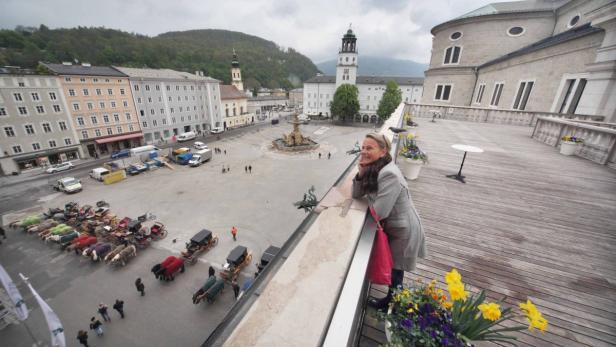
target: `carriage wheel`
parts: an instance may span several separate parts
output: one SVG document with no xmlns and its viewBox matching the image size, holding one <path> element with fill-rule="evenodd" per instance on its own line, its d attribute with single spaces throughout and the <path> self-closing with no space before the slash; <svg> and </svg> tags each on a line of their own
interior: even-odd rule
<svg viewBox="0 0 616 347">
<path fill-rule="evenodd" d="M 168 234 L 167 230 L 165 229 L 167 228 L 163 228 L 161 231 L 160 236 L 159 234 L 158 240 L 161 240 L 165 238 Z"/>
<path fill-rule="evenodd" d="M 194 265 L 197 261 L 197 260 L 196 256 L 193 256 L 189 261 L 191 265 Z"/>
</svg>

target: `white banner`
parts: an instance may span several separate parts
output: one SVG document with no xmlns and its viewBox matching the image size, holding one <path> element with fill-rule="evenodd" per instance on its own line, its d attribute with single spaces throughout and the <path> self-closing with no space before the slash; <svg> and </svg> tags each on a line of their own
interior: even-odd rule
<svg viewBox="0 0 616 347">
<path fill-rule="evenodd" d="M 64 330 L 62 325 L 58 317 L 52 309 L 48 305 L 39 295 L 31 285 L 32 284 L 28 283 L 28 287 L 29 287 L 40 306 L 42 310 L 48 325 L 51 334 L 51 338 L 52 346 L 66 347 L 65 341 Z"/>
<path fill-rule="evenodd" d="M 22 321 L 28 318 L 28 310 L 24 301 L 17 287 L 3 267 L 0 264 L 0 280 L 12 301 L 15 308 L 15 314 L 17 315 L 18 319 Z"/>
</svg>

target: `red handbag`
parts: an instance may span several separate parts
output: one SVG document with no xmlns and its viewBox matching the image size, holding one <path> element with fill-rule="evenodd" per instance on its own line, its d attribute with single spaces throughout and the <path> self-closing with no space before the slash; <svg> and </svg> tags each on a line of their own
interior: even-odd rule
<svg viewBox="0 0 616 347">
<path fill-rule="evenodd" d="M 391 273 L 393 266 L 393 260 L 387 236 L 380 222 L 380 219 L 373 207 L 370 205 L 370 212 L 377 224 L 377 229 L 367 271 L 368 280 L 374 284 L 387 285 L 391 285 L 392 282 Z"/>
</svg>

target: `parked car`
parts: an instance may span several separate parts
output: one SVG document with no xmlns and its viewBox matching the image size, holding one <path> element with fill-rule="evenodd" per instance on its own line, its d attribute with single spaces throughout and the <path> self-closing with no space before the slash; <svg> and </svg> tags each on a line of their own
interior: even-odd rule
<svg viewBox="0 0 616 347">
<path fill-rule="evenodd" d="M 143 164 L 134 163 L 136 164 L 131 164 L 126 170 L 126 172 L 130 175 L 136 175 L 143 172 L 147 171 L 147 166 Z"/>
<path fill-rule="evenodd" d="M 67 162 L 66 162 L 58 164 L 52 166 L 46 170 L 46 173 L 53 173 L 68 170 L 74 167 L 74 165 L 69 161 Z"/>
<path fill-rule="evenodd" d="M 196 154 L 192 156 L 192 157 L 188 162 L 189 166 L 194 167 L 200 166 L 204 161 L 203 157 L 201 155 L 197 154 Z"/>
<path fill-rule="evenodd" d="M 72 177 L 65 177 L 56 181 L 54 185 L 53 184 L 53 189 L 59 191 L 64 192 L 69 194 L 72 193 L 80 192 L 82 189 L 81 181 L 76 179 Z"/>
<path fill-rule="evenodd" d="M 196 138 L 196 133 L 192 131 L 191 131 L 180 134 L 177 138 L 178 143 L 179 142 L 188 141 Z"/>
<path fill-rule="evenodd" d="M 194 141 L 193 147 L 198 150 L 208 149 L 208 146 L 206 144 L 202 142 L 196 141 L 195 143 Z"/>
<path fill-rule="evenodd" d="M 111 154 L 111 159 L 115 159 L 129 157 L 131 153 L 131 150 L 129 149 L 121 149 L 123 150 L 115 151 Z"/>
<path fill-rule="evenodd" d="M 90 177 L 94 179 L 99 181 L 103 181 L 105 175 L 109 174 L 111 172 L 105 168 L 100 167 L 98 168 L 92 169 L 89 174 Z"/>
<path fill-rule="evenodd" d="M 215 127 L 210 130 L 211 135 L 212 134 L 217 134 L 222 133 L 224 132 L 224 128 L 222 127 Z"/>
</svg>

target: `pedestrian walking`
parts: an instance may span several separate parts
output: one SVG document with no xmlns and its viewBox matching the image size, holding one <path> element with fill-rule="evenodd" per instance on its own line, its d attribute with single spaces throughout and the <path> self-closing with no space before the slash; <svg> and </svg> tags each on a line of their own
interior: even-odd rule
<svg viewBox="0 0 616 347">
<path fill-rule="evenodd" d="M 104 334 L 103 325 L 101 322 L 94 317 L 91 318 L 90 329 L 93 330 L 94 330 L 99 337 L 103 335 Z"/>
<path fill-rule="evenodd" d="M 108 313 L 108 306 L 101 302 L 98 307 L 98 311 L 104 320 L 105 321 L 111 321 L 110 317 Z"/>
<path fill-rule="evenodd" d="M 235 299 L 237 300 L 239 293 L 240 289 L 239 285 L 237 281 L 237 279 L 233 279 L 231 283 L 234 293 Z"/>
<path fill-rule="evenodd" d="M 209 275 L 209 277 L 215 276 L 215 269 L 211 266 L 210 266 L 208 271 Z"/>
<path fill-rule="evenodd" d="M 144 296 L 145 294 L 144 290 L 145 288 L 143 283 L 142 282 L 141 278 L 137 278 L 137 281 L 136 279 L 135 284 L 137 291 L 141 293 L 141 296 Z"/>
<path fill-rule="evenodd" d="M 245 173 L 248 173 L 248 166 L 245 166 Z"/>
<path fill-rule="evenodd" d="M 250 174 L 251 174 L 252 168 L 251 164 L 250 166 L 249 164 L 248 169 Z"/>
<path fill-rule="evenodd" d="M 223 164 L 222 171 L 223 175 L 226 171 L 226 169 Z"/>
<path fill-rule="evenodd" d="M 234 225 L 231 230 L 231 233 L 233 237 L 233 240 L 236 241 L 237 235 L 237 231 L 238 231 L 236 227 Z"/>
<path fill-rule="evenodd" d="M 318 158 L 321 159 L 321 154 L 320 151 L 318 154 Z"/>
<path fill-rule="evenodd" d="M 115 309 L 119 313 L 122 319 L 124 318 L 124 301 L 122 300 L 116 299 L 115 304 L 114 302 L 113 309 Z"/>
<path fill-rule="evenodd" d="M 6 235 L 4 228 L 1 225 L 0 228 L 0 237 L 1 235 L 3 239 L 6 239 L 7 238 Z M 2 244 L 2 242 L 0 239 L 0 244 Z"/>
<path fill-rule="evenodd" d="M 331 157 L 331 154 L 332 153 L 328 152 L 328 161 Z"/>
<path fill-rule="evenodd" d="M 88 336 L 86 331 L 80 330 L 79 331 L 77 335 L 77 339 L 80 343 L 86 347 L 89 347 L 87 340 L 88 340 Z"/>
<path fill-rule="evenodd" d="M 227 168 L 227 172 L 230 172 L 230 167 L 228 164 Z"/>
<path fill-rule="evenodd" d="M 225 148 L 224 153 L 226 156 L 227 154 L 227 152 Z"/>
</svg>

